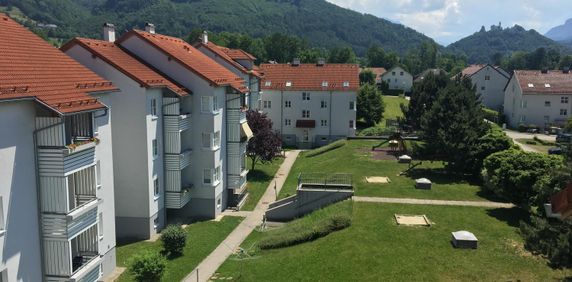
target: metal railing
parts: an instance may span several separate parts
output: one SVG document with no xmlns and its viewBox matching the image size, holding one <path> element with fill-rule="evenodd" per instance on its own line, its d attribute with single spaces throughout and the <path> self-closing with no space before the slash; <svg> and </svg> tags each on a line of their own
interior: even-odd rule
<svg viewBox="0 0 572 282">
<path fill-rule="evenodd" d="M 322 188 L 333 188 L 338 189 L 342 188 L 351 189 L 353 185 L 352 182 L 352 175 L 343 173 L 332 174 L 314 173 L 300 173 L 298 177 L 298 187 L 300 188 L 306 186 L 314 187 L 318 186 Z"/>
</svg>

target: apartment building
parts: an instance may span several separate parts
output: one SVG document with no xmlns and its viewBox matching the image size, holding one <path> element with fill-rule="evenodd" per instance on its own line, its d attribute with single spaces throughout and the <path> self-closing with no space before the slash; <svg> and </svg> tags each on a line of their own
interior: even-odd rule
<svg viewBox="0 0 572 282">
<path fill-rule="evenodd" d="M 572 111 L 572 75 L 568 69 L 562 70 L 515 70 L 508 83 L 505 88 L 504 103 L 504 112 L 508 125 L 515 128 L 520 124 L 533 125 L 545 128 L 552 126 L 563 126 L 571 115 Z"/>
<path fill-rule="evenodd" d="M 96 281 L 112 272 L 115 267 L 114 175 L 112 157 L 112 132 L 110 122 L 110 100 L 117 88 L 107 81 L 81 65 L 5 15 L 0 13 L 0 223 L 0 281 Z"/>
<path fill-rule="evenodd" d="M 122 92 L 112 96 L 113 112 L 112 118 L 113 130 L 113 160 L 114 164 L 117 235 L 118 239 L 149 239 L 164 227 L 167 221 L 166 213 L 167 209 L 181 209 L 190 202 L 193 185 L 191 166 L 191 112 L 180 112 L 180 103 L 189 96 L 188 91 L 143 63 L 115 43 L 115 27 L 110 24 L 104 24 L 103 40 L 75 38 L 64 45 L 61 49 L 74 59 L 119 87 Z"/>
<path fill-rule="evenodd" d="M 395 66 L 387 71 L 380 76 L 382 80 L 388 83 L 390 90 L 400 90 L 406 93 L 410 93 L 413 83 L 413 76 L 402 68 L 398 66 Z"/>
<path fill-rule="evenodd" d="M 317 64 L 301 64 L 296 60 L 291 64 L 262 64 L 260 67 L 263 74 L 261 101 L 262 105 L 261 109 L 273 121 L 273 128 L 281 134 L 283 143 L 287 145 L 305 148 L 324 145 L 341 138 L 355 135 L 356 124 L 357 92 L 359 88 L 359 66 L 352 64 L 325 64 L 322 60 Z"/>
<path fill-rule="evenodd" d="M 489 64 L 484 65 L 471 65 L 462 70 L 461 74 L 464 76 L 469 77 L 476 89 L 476 93 L 480 96 L 482 104 L 486 107 L 495 110 L 502 110 L 504 102 L 504 89 L 510 77 L 508 73 L 498 66 L 494 66 Z"/>
<path fill-rule="evenodd" d="M 185 148 L 192 150 L 188 179 L 193 186 L 190 190 L 190 203 L 179 209 L 167 210 L 173 216 L 214 218 L 227 208 L 239 208 L 245 202 L 247 195 L 246 185 L 248 172 L 245 157 L 247 142 L 251 134 L 246 121 L 246 96 L 249 91 L 244 80 L 183 40 L 177 38 L 155 33 L 155 26 L 147 23 L 145 31 L 137 30 L 129 31 L 114 43 L 182 87 L 192 94 L 179 100 L 178 106 L 172 105 L 170 114 L 177 115 L 191 113 L 193 126 L 189 129 L 188 138 L 183 140 Z"/>
<path fill-rule="evenodd" d="M 196 48 L 215 61 L 243 79 L 246 83 L 248 90 L 244 104 L 251 109 L 259 109 L 260 107 L 259 103 L 260 97 L 259 95 L 261 75 L 258 70 L 255 64 L 256 58 L 252 55 L 245 51 L 240 49 L 235 49 L 219 46 L 209 41 L 207 32 L 205 31 L 201 36 L 201 38 L 192 44 Z"/>
</svg>

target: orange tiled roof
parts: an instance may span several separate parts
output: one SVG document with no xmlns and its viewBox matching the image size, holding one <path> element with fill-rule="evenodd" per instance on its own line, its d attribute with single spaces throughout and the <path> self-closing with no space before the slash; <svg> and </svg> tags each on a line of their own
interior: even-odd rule
<svg viewBox="0 0 572 282">
<path fill-rule="evenodd" d="M 544 74 L 538 70 L 515 70 L 514 75 L 522 90 L 523 94 L 563 94 L 572 95 L 572 73 L 564 73 L 558 70 L 551 70 Z M 530 83 L 533 87 L 528 87 Z"/>
<path fill-rule="evenodd" d="M 27 98 L 34 99 L 60 113 L 70 113 L 103 108 L 106 107 L 88 93 L 118 90 L 113 85 L 77 62 L 4 14 L 0 13 L 0 99 L 6 99 Z"/>
<path fill-rule="evenodd" d="M 286 64 L 261 64 L 260 68 L 263 75 L 263 79 L 261 85 L 262 89 L 291 90 L 335 91 L 356 91 L 359 87 L 359 66 L 356 64 L 327 64 L 320 66 L 313 64 L 301 64 L 297 66 Z M 345 87 L 343 85 L 344 82 L 349 82 L 349 86 Z M 322 82 L 327 82 L 328 86 L 323 87 Z M 287 82 L 291 82 L 291 86 L 286 85 Z"/>
<path fill-rule="evenodd" d="M 173 82 L 133 56 L 130 53 L 114 43 L 100 40 L 81 38 L 74 38 L 61 48 L 64 52 L 76 45 L 79 45 L 117 69 L 143 86 L 148 88 L 165 87 L 181 96 L 185 96 L 189 94 L 187 90 Z"/>
<path fill-rule="evenodd" d="M 235 60 L 248 60 L 255 61 L 256 59 L 256 57 L 255 57 L 249 53 L 241 49 L 233 49 L 221 47 L 219 48 L 222 48 L 225 53 L 230 57 Z"/>
<path fill-rule="evenodd" d="M 241 52 L 242 50 L 235 49 L 231 49 L 224 47 L 219 46 L 211 42 L 205 43 L 199 42 L 194 45 L 198 48 L 198 46 L 202 46 L 206 48 L 217 55 L 240 71 L 246 74 L 252 74 L 256 76 L 260 77 L 259 73 L 255 71 L 250 71 L 242 65 L 234 60 L 238 59 L 236 59 L 230 56 L 229 53 L 230 52 L 232 53 L 236 51 Z"/>
<path fill-rule="evenodd" d="M 369 67 L 365 68 L 360 68 L 360 72 L 366 70 L 371 70 L 376 76 L 376 80 L 380 80 L 382 75 L 388 71 L 385 68 L 381 67 L 378 68 L 374 67 Z"/>
<path fill-rule="evenodd" d="M 120 38 L 117 42 L 120 46 L 123 41 L 132 36 L 136 36 L 149 43 L 161 51 L 180 63 L 188 69 L 216 86 L 229 86 L 240 92 L 245 93 L 249 91 L 245 85 L 245 81 L 228 70 L 183 40 L 179 38 L 137 30 L 132 30 Z"/>
<path fill-rule="evenodd" d="M 486 64 L 472 64 L 474 65 L 470 65 L 461 71 L 462 76 L 471 76 L 478 72 L 482 69 L 488 65 Z M 509 74 L 505 71 L 499 66 L 494 66 L 490 65 L 493 69 L 497 70 L 500 74 L 508 78 Z"/>
</svg>

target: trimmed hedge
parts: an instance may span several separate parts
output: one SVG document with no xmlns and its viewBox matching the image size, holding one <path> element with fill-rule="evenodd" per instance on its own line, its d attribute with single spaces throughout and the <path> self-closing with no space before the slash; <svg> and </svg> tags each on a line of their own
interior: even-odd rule
<svg viewBox="0 0 572 282">
<path fill-rule="evenodd" d="M 172 255 L 182 255 L 186 244 L 186 239 L 187 235 L 184 229 L 179 225 L 169 225 L 161 232 L 161 236 L 160 238 L 163 244 L 163 247 L 166 252 Z"/>
<path fill-rule="evenodd" d="M 341 147 L 345 146 L 347 142 L 345 142 L 347 141 L 342 139 L 316 149 L 310 151 L 304 156 L 307 157 L 312 157 L 331 151 Z"/>
</svg>

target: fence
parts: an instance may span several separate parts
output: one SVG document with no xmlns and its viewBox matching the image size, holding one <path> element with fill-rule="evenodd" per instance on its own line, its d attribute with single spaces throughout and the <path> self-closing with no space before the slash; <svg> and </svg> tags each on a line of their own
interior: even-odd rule
<svg viewBox="0 0 572 282">
<path fill-rule="evenodd" d="M 322 188 L 334 188 L 339 189 L 343 187 L 351 189 L 352 187 L 352 174 L 345 174 L 341 173 L 328 175 L 329 174 L 315 173 L 300 173 L 298 177 L 298 188 L 305 186 L 318 186 Z"/>
</svg>

